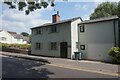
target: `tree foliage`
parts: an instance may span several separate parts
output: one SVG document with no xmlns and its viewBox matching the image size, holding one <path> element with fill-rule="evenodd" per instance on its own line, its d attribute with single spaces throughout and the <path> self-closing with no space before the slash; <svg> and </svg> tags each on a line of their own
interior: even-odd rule
<svg viewBox="0 0 120 80">
<path fill-rule="evenodd" d="M 7 4 L 9 7 L 9 9 L 18 9 L 19 11 L 23 11 L 24 10 L 26 15 L 29 15 L 29 13 L 38 9 L 45 8 L 47 8 L 49 4 L 50 5 L 53 7 L 55 5 L 54 2 L 56 0 L 47 0 L 49 1 L 43 0 L 4 0 L 4 4 Z"/>
<path fill-rule="evenodd" d="M 113 15 L 117 15 L 118 13 L 118 3 L 116 2 L 104 2 L 100 4 L 99 4 L 92 14 L 90 15 L 90 19 L 94 19 L 102 17 L 105 17 Z"/>
<path fill-rule="evenodd" d="M 112 58 L 113 62 L 118 63 L 120 64 L 120 48 L 118 47 L 113 47 L 109 50 L 109 54 Z"/>
<path fill-rule="evenodd" d="M 29 37 L 29 34 L 25 32 L 22 32 L 21 35 Z"/>
<path fill-rule="evenodd" d="M 120 46 L 120 0 L 118 3 L 118 13 L 117 14 L 119 18 L 119 48 Z"/>
<path fill-rule="evenodd" d="M 117 13 L 120 18 L 120 0 L 118 3 L 118 13 Z"/>
</svg>

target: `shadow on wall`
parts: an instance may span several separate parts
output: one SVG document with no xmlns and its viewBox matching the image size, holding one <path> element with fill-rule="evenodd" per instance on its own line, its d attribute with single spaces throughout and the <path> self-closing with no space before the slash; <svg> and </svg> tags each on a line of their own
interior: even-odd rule
<svg viewBox="0 0 120 80">
<path fill-rule="evenodd" d="M 39 67 L 45 65 L 45 63 L 42 63 L 28 60 L 16 58 L 3 57 L 2 60 L 2 78 L 3 80 L 7 80 L 9 78 L 45 78 L 46 80 L 50 77 L 48 75 L 54 74 L 55 73 L 51 72 L 46 68 L 42 68 L 38 70 L 33 69 L 33 67 Z"/>
</svg>

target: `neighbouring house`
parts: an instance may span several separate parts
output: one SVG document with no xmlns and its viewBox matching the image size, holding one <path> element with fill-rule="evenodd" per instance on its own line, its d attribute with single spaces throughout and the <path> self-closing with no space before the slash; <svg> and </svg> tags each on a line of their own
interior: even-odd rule
<svg viewBox="0 0 120 80">
<path fill-rule="evenodd" d="M 18 34 L 15 32 L 7 31 L 1 30 L 0 33 L 0 42 L 3 43 L 14 44 L 12 43 L 21 44 L 27 44 L 29 42 L 25 39 L 24 38 L 22 35 Z"/>
<path fill-rule="evenodd" d="M 88 20 L 86 21 L 80 22 L 78 26 L 79 26 L 79 34 L 78 32 L 79 36 L 79 41 L 78 41 L 80 46 L 79 47 L 79 51 L 82 51 L 83 55 L 83 59 L 96 60 L 107 61 L 111 61 L 111 59 L 109 55 L 108 54 L 109 49 L 113 46 L 118 46 L 118 41 L 119 43 L 118 38 L 118 18 L 117 16 L 113 16 L 111 17 L 106 17 L 92 20 Z"/>
<path fill-rule="evenodd" d="M 60 20 L 60 17 L 58 11 L 57 14 L 53 15 L 52 16 L 52 23 L 43 24 L 43 25 L 32 28 L 30 29 L 32 30 L 31 41 L 32 46 L 31 50 L 31 54 L 37 55 L 48 56 L 58 57 L 65 58 L 72 58 L 72 55 L 73 57 L 75 51 L 78 51 L 78 47 L 75 45 L 78 44 L 78 33 L 77 29 L 78 27 L 78 23 L 79 23 L 83 20 L 79 17 L 78 17 L 70 19 L 64 20 Z"/>
</svg>

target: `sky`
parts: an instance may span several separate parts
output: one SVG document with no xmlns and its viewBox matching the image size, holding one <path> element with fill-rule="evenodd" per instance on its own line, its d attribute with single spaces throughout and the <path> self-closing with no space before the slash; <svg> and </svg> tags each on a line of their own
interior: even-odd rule
<svg viewBox="0 0 120 80">
<path fill-rule="evenodd" d="M 19 35 L 22 32 L 26 32 L 30 34 L 31 34 L 31 32 L 30 28 L 34 27 L 39 26 L 45 23 L 51 23 L 52 17 L 52 15 L 56 13 L 58 11 L 59 11 L 60 19 L 63 20 L 72 18 L 76 17 L 80 17 L 84 20 L 89 20 L 89 18 L 90 14 L 94 12 L 94 10 L 101 2 L 105 2 L 106 0 L 88 0 L 90 1 L 86 0 L 87 1 L 83 0 L 84 1 L 80 0 L 73 0 L 65 1 L 67 0 L 62 1 L 60 0 L 56 0 L 55 5 L 57 6 L 53 7 L 47 6 L 49 7 L 44 9 L 44 8 L 37 10 L 33 12 L 28 15 L 27 14 L 26 16 L 24 11 L 19 11 L 16 9 L 9 9 L 7 5 L 2 3 L 1 1 L 0 4 L 0 31 L 1 29 L 3 30 L 17 32 Z M 120 0 L 107 0 L 108 1 L 116 1 L 116 2 L 120 1 Z"/>
</svg>

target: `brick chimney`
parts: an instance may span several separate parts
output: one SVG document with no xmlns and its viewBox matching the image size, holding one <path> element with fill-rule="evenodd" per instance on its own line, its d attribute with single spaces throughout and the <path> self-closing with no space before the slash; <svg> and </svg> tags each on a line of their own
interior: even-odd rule
<svg viewBox="0 0 120 80">
<path fill-rule="evenodd" d="M 57 14 L 52 15 L 52 23 L 56 23 L 60 21 L 59 11 L 57 11 Z"/>
</svg>

